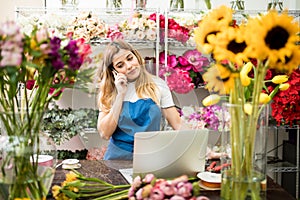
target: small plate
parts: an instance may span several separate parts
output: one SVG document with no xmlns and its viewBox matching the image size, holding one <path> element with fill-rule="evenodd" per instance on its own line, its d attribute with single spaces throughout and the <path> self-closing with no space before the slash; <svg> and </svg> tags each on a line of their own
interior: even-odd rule
<svg viewBox="0 0 300 200">
<path fill-rule="evenodd" d="M 73 165 L 66 164 L 63 164 L 62 167 L 64 169 L 79 169 L 81 166 L 81 164 L 79 163 L 75 164 L 71 164 Z"/>
<path fill-rule="evenodd" d="M 209 187 L 205 185 L 206 184 L 202 182 L 202 180 L 199 181 L 199 186 L 205 190 L 216 191 L 216 190 L 220 190 L 222 188 L 218 187 Z"/>
<path fill-rule="evenodd" d="M 67 160 L 63 160 L 62 163 L 62 164 L 71 165 L 79 163 L 79 160 L 77 159 L 65 159 Z"/>
<path fill-rule="evenodd" d="M 209 172 L 201 172 L 197 174 L 197 177 L 206 182 L 213 183 L 221 183 L 221 174 Z"/>
</svg>

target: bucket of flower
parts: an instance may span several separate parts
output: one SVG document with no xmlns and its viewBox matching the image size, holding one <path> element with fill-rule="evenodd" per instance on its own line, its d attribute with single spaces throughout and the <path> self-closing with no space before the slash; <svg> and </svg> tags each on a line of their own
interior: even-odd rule
<svg viewBox="0 0 300 200">
<path fill-rule="evenodd" d="M 152 174 L 148 174 L 144 177 L 136 176 L 131 184 L 119 185 L 114 185 L 97 178 L 87 177 L 75 170 L 72 170 L 66 174 L 66 180 L 59 185 L 54 185 L 52 188 L 52 195 L 56 200 L 65 199 L 63 200 L 72 199 L 82 199 L 87 198 L 95 200 L 102 200 L 107 199 L 111 200 L 124 199 L 129 199 L 133 200 L 138 199 L 156 199 L 158 200 L 169 199 L 208 200 L 208 198 L 200 195 L 199 179 L 196 177 L 189 177 L 185 175 L 180 176 L 173 179 L 161 179 L 156 177 Z"/>
</svg>

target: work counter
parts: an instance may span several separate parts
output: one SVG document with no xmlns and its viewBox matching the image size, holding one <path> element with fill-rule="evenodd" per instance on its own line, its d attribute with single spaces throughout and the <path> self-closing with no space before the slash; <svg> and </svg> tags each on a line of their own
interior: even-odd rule
<svg viewBox="0 0 300 200">
<path fill-rule="evenodd" d="M 115 185 L 120 184 L 128 184 L 126 180 L 119 171 L 119 169 L 130 168 L 132 167 L 132 162 L 124 160 L 96 161 L 84 160 L 80 160 L 81 168 L 77 170 L 85 176 L 90 177 L 96 177 Z M 296 200 L 294 197 L 284 190 L 281 186 L 276 183 L 270 178 L 268 176 L 267 183 L 267 200 Z M 68 170 L 65 170 L 60 167 L 58 167 L 53 181 L 53 185 L 60 185 L 65 179 L 65 174 L 69 172 Z M 201 195 L 207 196 L 211 200 L 220 200 L 220 191 L 212 191 L 202 190 Z M 46 199 L 52 199 L 51 197 Z"/>
</svg>

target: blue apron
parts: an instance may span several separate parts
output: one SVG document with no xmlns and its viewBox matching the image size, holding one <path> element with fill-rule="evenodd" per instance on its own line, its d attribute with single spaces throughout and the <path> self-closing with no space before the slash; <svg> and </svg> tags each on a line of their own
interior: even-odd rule
<svg viewBox="0 0 300 200">
<path fill-rule="evenodd" d="M 133 160 L 134 133 L 139 132 L 156 131 L 160 130 L 160 125 L 162 117 L 161 111 L 158 105 L 151 99 L 147 98 L 148 99 L 140 99 L 135 102 L 124 101 L 122 111 L 119 118 L 118 122 L 118 126 L 110 139 L 106 152 L 104 156 L 104 160 L 122 159 L 123 160 Z"/>
</svg>

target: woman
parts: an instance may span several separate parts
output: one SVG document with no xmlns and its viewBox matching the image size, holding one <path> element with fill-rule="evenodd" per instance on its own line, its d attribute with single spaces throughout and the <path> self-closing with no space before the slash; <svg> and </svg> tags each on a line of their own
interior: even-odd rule
<svg viewBox="0 0 300 200">
<path fill-rule="evenodd" d="M 116 40 L 107 46 L 103 56 L 103 65 L 99 74 L 100 82 L 99 103 L 98 130 L 102 138 L 106 139 L 110 139 L 104 158 L 105 160 L 116 159 L 132 160 L 134 136 L 135 132 L 155 131 L 160 130 L 161 119 L 163 115 L 173 129 L 177 130 L 181 128 L 181 120 L 178 112 L 174 104 L 170 90 L 164 81 L 158 77 L 154 76 L 147 72 L 141 55 L 129 44 L 122 40 Z"/>
</svg>

